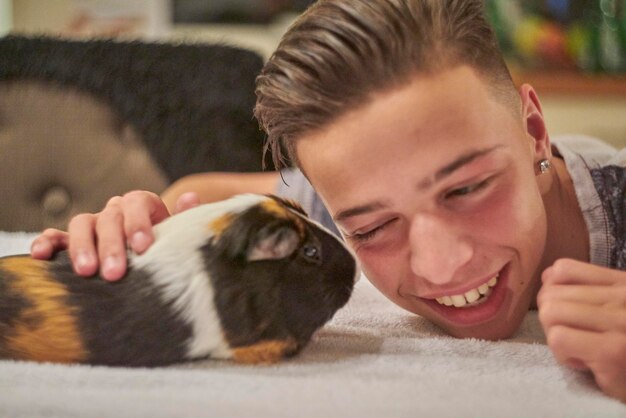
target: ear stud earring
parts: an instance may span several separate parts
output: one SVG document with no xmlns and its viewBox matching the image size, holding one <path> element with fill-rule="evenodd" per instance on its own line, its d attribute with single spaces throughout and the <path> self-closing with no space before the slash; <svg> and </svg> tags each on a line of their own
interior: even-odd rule
<svg viewBox="0 0 626 418">
<path fill-rule="evenodd" d="M 539 168 L 542 175 L 550 170 L 552 166 L 551 162 L 548 159 L 544 159 L 539 162 Z"/>
</svg>

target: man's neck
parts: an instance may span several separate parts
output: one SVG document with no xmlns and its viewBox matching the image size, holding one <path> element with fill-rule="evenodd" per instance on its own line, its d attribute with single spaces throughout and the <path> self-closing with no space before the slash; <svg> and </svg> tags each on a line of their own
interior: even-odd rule
<svg viewBox="0 0 626 418">
<path fill-rule="evenodd" d="M 581 210 L 578 202 L 573 183 L 563 160 L 559 158 L 552 158 L 553 168 L 549 173 L 552 177 L 552 184 L 548 192 L 544 197 L 544 203 L 546 208 L 548 225 L 546 245 L 542 262 L 544 270 L 560 258 L 571 258 L 585 262 L 589 262 L 589 233 Z"/>
<path fill-rule="evenodd" d="M 573 183 L 563 160 L 559 158 L 552 158 L 553 168 L 546 175 L 552 176 L 550 188 L 543 198 L 547 214 L 547 232 L 546 245 L 543 257 L 536 275 L 541 276 L 542 272 L 560 258 L 570 258 L 589 263 L 589 233 L 577 199 Z M 537 291 L 539 290 L 541 282 L 539 278 L 537 282 Z"/>
</svg>

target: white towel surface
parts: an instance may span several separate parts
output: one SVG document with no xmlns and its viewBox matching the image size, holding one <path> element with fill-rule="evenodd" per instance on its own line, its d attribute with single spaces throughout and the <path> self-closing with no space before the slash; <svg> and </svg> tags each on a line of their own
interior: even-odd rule
<svg viewBox="0 0 626 418">
<path fill-rule="evenodd" d="M 314 338 L 307 348 L 294 358 L 274 366 L 238 366 L 228 362 L 208 360 L 164 368 L 137 369 L 58 365 L 8 361 L 0 361 L 0 417 L 323 417 L 617 417 L 626 418 L 626 405 L 605 396 L 597 388 L 590 374 L 573 371 L 557 364 L 547 346 L 535 313 L 529 312 L 516 336 L 510 340 L 498 342 L 453 339 L 423 319 L 402 310 L 385 299 L 364 279 L 357 283 L 353 298 Z M 32 234 L 0 234 L 0 255 L 27 252 Z"/>
</svg>

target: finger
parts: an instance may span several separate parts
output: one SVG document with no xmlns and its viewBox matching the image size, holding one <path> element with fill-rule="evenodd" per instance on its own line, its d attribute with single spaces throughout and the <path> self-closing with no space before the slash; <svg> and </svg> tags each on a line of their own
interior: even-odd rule
<svg viewBox="0 0 626 418">
<path fill-rule="evenodd" d="M 198 194 L 194 192 L 188 192 L 181 195 L 177 200 L 176 204 L 175 213 L 179 213 L 189 209 L 197 206 L 201 203 Z"/>
<path fill-rule="evenodd" d="M 69 235 L 68 242 L 69 253 L 71 258 L 74 271 L 79 275 L 87 277 L 96 273 L 98 266 L 98 262 L 96 252 L 94 229 L 95 215 L 91 214 L 80 214 L 71 219 L 68 228 Z"/>
<path fill-rule="evenodd" d="M 35 238 L 31 244 L 30 252 L 32 257 L 38 259 L 50 259 L 55 252 L 67 249 L 68 245 L 68 236 L 67 232 L 62 231 L 50 228 L 43 231 L 40 235 Z"/>
<path fill-rule="evenodd" d="M 611 286 L 617 284 L 626 284 L 626 277 L 625 272 L 604 267 L 569 259 L 561 259 L 556 261 L 553 265 L 544 271 L 542 275 L 542 280 L 544 284 L 581 284 L 585 285 L 589 284 Z"/>
<path fill-rule="evenodd" d="M 101 276 L 106 280 L 113 281 L 120 279 L 126 273 L 126 241 L 123 228 L 123 214 L 120 206 L 121 200 L 120 196 L 110 200 L 105 208 L 98 216 L 95 228 L 97 238 L 98 256 Z"/>
<path fill-rule="evenodd" d="M 599 332 L 616 331 L 626 334 L 626 311 L 622 308 L 611 308 L 607 307 L 567 301 L 551 301 L 544 304 L 539 310 L 539 318 L 545 329 L 559 325 L 567 326 L 575 329 Z"/>
<path fill-rule="evenodd" d="M 138 191 L 128 193 L 123 197 L 122 202 L 124 231 L 132 250 L 140 254 L 144 252 L 154 241 L 152 230 L 153 225 L 160 222 L 170 215 L 165 205 L 157 195 L 149 192 Z"/>
<path fill-rule="evenodd" d="M 588 369 L 593 372 L 595 380 L 604 392 L 623 401 L 626 401 L 626 335 L 618 333 L 598 333 L 570 328 L 563 326 L 558 326 L 550 329 L 547 333 L 547 341 L 557 361 L 567 366 L 580 369 Z"/>
<path fill-rule="evenodd" d="M 567 301 L 599 306 L 607 306 L 626 307 L 626 287 L 617 289 L 611 286 L 568 285 L 543 285 L 537 297 L 537 304 L 540 309 L 547 302 Z"/>
<path fill-rule="evenodd" d="M 572 368 L 581 369 L 589 369 L 594 357 L 594 345 L 597 349 L 597 344 L 601 344 L 602 334 L 594 332 L 576 329 L 561 325 L 549 328 L 546 332 L 547 343 L 558 362 Z"/>
</svg>

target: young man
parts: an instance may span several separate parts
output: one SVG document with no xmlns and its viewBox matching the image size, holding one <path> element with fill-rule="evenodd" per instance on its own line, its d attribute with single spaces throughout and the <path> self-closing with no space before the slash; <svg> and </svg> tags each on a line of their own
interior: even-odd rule
<svg viewBox="0 0 626 418">
<path fill-rule="evenodd" d="M 292 159 L 312 184 L 344 237 L 355 251 L 368 279 L 395 304 L 427 318 L 454 336 L 496 339 L 511 337 L 530 308 L 537 307 L 550 346 L 557 359 L 568 366 L 590 370 L 604 392 L 626 402 L 626 263 L 624 198 L 626 185 L 625 155 L 589 139 L 551 145 L 536 93 L 526 84 L 516 91 L 482 10 L 482 0 L 320 0 L 292 26 L 258 78 L 256 115 L 268 135 L 268 145 L 277 161 Z M 123 275 L 126 236 L 133 250 L 143 251 L 151 241 L 149 226 L 169 215 L 166 205 L 156 196 L 142 191 L 113 199 L 99 215 L 81 215 L 72 221 L 69 234 L 48 230 L 34 243 L 33 256 L 45 258 L 54 250 L 68 245 L 78 273 L 92 275 L 101 263 L 103 275 L 114 279 Z M 316 211 L 321 205 L 298 172 L 284 172 L 290 188 L 281 186 L 281 194 L 300 195 Z M 274 173 L 229 178 L 247 191 L 271 191 L 277 179 Z M 197 203 L 197 195 L 183 195 L 179 201 L 181 208 Z"/>
</svg>

